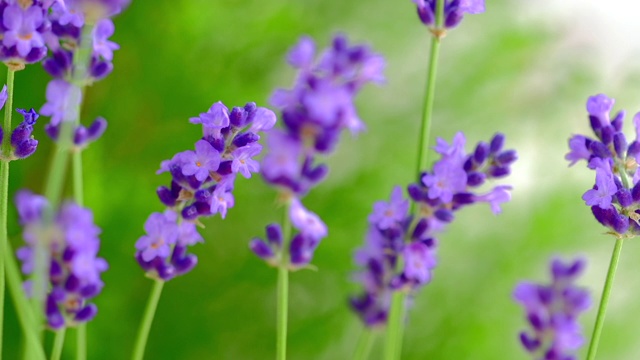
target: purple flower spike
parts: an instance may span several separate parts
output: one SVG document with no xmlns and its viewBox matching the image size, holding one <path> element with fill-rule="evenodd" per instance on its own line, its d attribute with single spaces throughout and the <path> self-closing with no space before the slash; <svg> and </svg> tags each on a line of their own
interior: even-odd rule
<svg viewBox="0 0 640 360">
<path fill-rule="evenodd" d="M 263 161 L 261 170 L 266 181 L 270 184 L 286 188 L 298 196 L 307 193 L 311 187 L 319 182 L 323 176 L 324 168 L 320 165 L 312 167 L 320 172 L 306 171 L 308 162 L 312 166 L 316 155 L 330 153 L 335 147 L 343 130 L 348 130 L 354 133 L 364 130 L 365 126 L 358 116 L 354 103 L 357 93 L 367 82 L 382 82 L 383 78 L 384 59 L 363 45 L 350 45 L 345 36 L 339 35 L 334 38 L 332 46 L 321 52 L 318 59 L 313 59 L 316 52 L 314 42 L 308 37 L 301 38 L 299 42 L 289 53 L 287 59 L 291 65 L 299 71 L 296 81 L 291 89 L 276 89 L 271 98 L 271 103 L 282 111 L 283 130 L 272 131 L 268 140 L 268 152 Z M 271 127 L 275 121 L 274 115 L 264 115 L 265 121 Z"/>
<path fill-rule="evenodd" d="M 352 299 L 352 307 L 368 327 L 382 325 L 386 322 L 392 295 L 396 290 L 414 294 L 423 286 L 431 281 L 437 262 L 436 252 L 438 244 L 437 234 L 455 219 L 455 212 L 464 207 L 479 202 L 487 202 L 495 214 L 501 211 L 501 204 L 511 199 L 509 185 L 496 185 L 489 193 L 477 194 L 475 188 L 497 177 L 495 168 L 500 158 L 506 159 L 502 172 L 509 173 L 509 166 L 518 158 L 514 150 L 504 150 L 505 136 L 497 133 L 489 143 L 481 142 L 469 154 L 465 150 L 465 134 L 457 133 L 451 143 L 439 138 L 434 150 L 442 157 L 434 164 L 433 169 L 422 173 L 418 183 L 409 184 L 407 188 L 410 199 L 420 208 L 415 217 L 409 214 L 409 201 L 405 199 L 399 186 L 393 189 L 390 202 L 376 202 L 369 218 L 369 230 L 365 239 L 365 245 L 357 250 L 354 256 L 355 262 L 361 269 L 353 278 L 364 287 L 364 293 Z M 404 266 L 399 269 L 400 262 Z"/>
<path fill-rule="evenodd" d="M 33 154 L 36 150 L 39 141 L 32 139 L 33 126 L 36 122 L 39 116 L 34 109 L 27 111 L 23 109 L 17 109 L 16 111 L 24 116 L 24 121 L 15 128 L 11 135 L 11 144 L 13 148 L 13 155 L 19 159 L 25 158 Z"/>
<path fill-rule="evenodd" d="M 619 235 L 624 235 L 628 233 L 633 235 L 640 234 L 640 229 L 634 216 L 640 200 L 640 193 L 638 185 L 640 181 L 640 173 L 633 164 L 637 163 L 640 153 L 640 142 L 638 136 L 640 132 L 640 114 L 636 115 L 633 120 L 636 135 L 636 139 L 632 143 L 628 141 L 623 131 L 625 111 L 620 111 L 611 119 L 610 113 L 616 101 L 603 94 L 599 94 L 588 98 L 586 106 L 590 124 L 595 136 L 573 135 L 569 141 L 570 151 L 565 157 L 572 165 L 580 160 L 585 160 L 589 168 L 596 171 L 595 182 L 594 186 L 583 194 L 582 198 L 591 209 L 596 220 Z"/>
<path fill-rule="evenodd" d="M 45 312 L 49 326 L 56 329 L 91 320 L 97 314 L 97 307 L 88 301 L 100 293 L 104 285 L 101 279 L 101 273 L 107 270 L 108 264 L 104 259 L 97 257 L 100 244 L 99 235 L 100 229 L 94 225 L 91 211 L 71 202 L 66 202 L 55 212 L 52 223 L 45 225 L 49 227 L 49 239 L 44 239 L 50 252 L 49 281 Z M 44 223 L 44 208 L 48 206 L 47 198 L 22 190 L 16 195 L 16 203 L 23 227 L 23 236 L 27 245 L 17 250 L 17 256 L 22 262 L 22 270 L 27 274 L 32 273 L 34 263 L 36 239 L 42 240 Z"/>
<path fill-rule="evenodd" d="M 585 267 L 585 262 L 581 258 L 566 264 L 555 258 L 551 263 L 552 283 L 548 285 L 540 285 L 528 282 L 519 283 L 513 293 L 514 300 L 518 302 L 524 306 L 528 320 L 532 328 L 532 332 L 522 332 L 519 337 L 524 349 L 531 353 L 547 353 L 545 359 L 566 359 L 573 358 L 574 353 L 584 342 L 578 320 L 579 315 L 589 309 L 591 302 L 589 292 L 573 284 Z"/>
</svg>

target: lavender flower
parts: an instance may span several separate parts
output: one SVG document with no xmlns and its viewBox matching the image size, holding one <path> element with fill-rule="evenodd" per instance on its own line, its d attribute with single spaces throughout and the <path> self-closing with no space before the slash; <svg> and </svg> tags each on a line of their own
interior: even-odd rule
<svg viewBox="0 0 640 360">
<path fill-rule="evenodd" d="M 480 142 L 470 154 L 464 150 L 466 139 L 462 133 L 457 133 L 451 144 L 439 138 L 435 150 L 442 156 L 434 165 L 432 171 L 427 171 L 422 174 L 418 183 L 410 184 L 407 189 L 411 199 L 419 208 L 419 213 L 415 218 L 409 214 L 409 200 L 405 198 L 400 187 L 394 188 L 389 202 L 376 202 L 368 219 L 369 227 L 364 246 L 355 252 L 355 262 L 361 269 L 354 278 L 364 286 L 364 294 L 351 298 L 351 305 L 368 327 L 386 324 L 391 296 L 394 291 L 406 291 L 414 294 L 423 286 L 431 281 L 437 263 L 436 252 L 438 242 L 436 236 L 446 225 L 454 220 L 454 212 L 465 206 L 481 202 L 488 203 L 495 214 L 501 211 L 500 204 L 510 200 L 509 186 L 500 185 L 485 193 L 474 192 L 489 179 L 505 177 L 510 171 L 510 165 L 518 158 L 513 150 L 503 150 L 504 138 L 503 134 L 496 134 L 489 143 Z M 405 265 L 397 270 L 399 260 Z"/>
<path fill-rule="evenodd" d="M 240 173 L 247 178 L 260 169 L 253 157 L 260 155 L 262 147 L 256 143 L 260 138 L 259 132 L 270 129 L 275 122 L 275 114 L 267 109 L 258 107 L 253 103 L 249 103 L 242 107 L 234 107 L 230 113 L 224 103 L 218 102 L 211 106 L 208 111 L 190 119 L 191 123 L 202 125 L 203 135 L 195 144 L 195 150 L 189 150 L 177 153 L 169 160 L 163 161 L 157 174 L 169 172 L 172 178 L 170 186 L 162 186 L 157 189 L 158 198 L 168 209 L 163 213 L 152 213 L 145 224 L 146 235 L 140 238 L 136 244 L 136 259 L 149 276 L 156 277 L 166 281 L 190 271 L 197 263 L 197 256 L 187 253 L 187 247 L 203 241 L 196 228 L 199 218 L 212 216 L 219 213 L 223 219 L 234 204 L 233 192 L 236 175 Z"/>
<path fill-rule="evenodd" d="M 578 320 L 579 315 L 591 307 L 591 299 L 587 290 L 577 287 L 574 283 L 585 267 L 585 261 L 581 259 L 566 263 L 554 258 L 551 262 L 552 283 L 548 285 L 540 285 L 529 282 L 521 282 L 516 288 L 513 294 L 514 299 L 525 307 L 527 319 L 533 331 L 520 333 L 520 340 L 525 349 L 537 359 L 560 360 L 576 359 L 575 352 L 584 342 Z"/>
<path fill-rule="evenodd" d="M 637 205 L 640 201 L 640 173 L 638 163 L 640 159 L 640 113 L 636 114 L 633 120 L 637 138 L 629 143 L 622 130 L 624 123 L 625 112 L 620 110 L 612 119 L 610 113 L 614 105 L 615 101 L 602 93 L 589 98 L 586 105 L 590 123 L 596 138 L 579 135 L 572 136 L 569 141 L 570 152 L 564 157 L 569 161 L 571 166 L 581 160 L 585 160 L 589 168 L 596 171 L 594 187 L 584 193 L 583 198 L 586 205 L 590 207 L 595 218 L 603 225 L 607 227 L 618 236 L 640 234 L 640 227 L 637 222 L 640 216 L 637 212 Z"/>
<path fill-rule="evenodd" d="M 443 26 L 448 29 L 456 27 L 462 20 L 465 13 L 474 14 L 483 13 L 485 10 L 485 0 L 440 0 L 444 1 Z M 413 0 L 411 1 L 417 5 L 417 12 L 421 22 L 431 28 L 435 27 L 436 0 Z"/>
<path fill-rule="evenodd" d="M 269 264 L 273 266 L 278 266 L 282 259 L 283 254 L 281 250 L 282 246 L 284 240 L 290 241 L 289 251 L 289 269 L 296 270 L 303 268 L 308 267 L 313 258 L 314 253 L 321 240 L 328 235 L 328 230 L 326 224 L 314 213 L 305 208 L 297 198 L 292 198 L 289 213 L 289 217 L 293 226 L 297 231 L 290 239 L 283 239 L 281 230 L 279 224 L 271 224 L 266 227 L 267 238 L 266 242 L 259 238 L 254 238 L 250 244 L 250 248 L 256 255 L 264 260 Z"/>
<path fill-rule="evenodd" d="M 10 137 L 11 151 L 6 154 L 0 154 L 0 159 L 7 161 L 26 158 L 33 154 L 37 150 L 38 141 L 33 138 L 32 134 L 34 125 L 39 116 L 34 109 L 27 111 L 23 109 L 16 109 L 17 112 L 23 115 L 24 119 L 11 133 Z M 7 98 L 6 85 L 0 93 L 0 109 L 2 109 Z M 11 131 L 11 129 L 3 129 L 0 126 L 0 144 L 3 142 L 4 131 Z"/>
<path fill-rule="evenodd" d="M 299 71 L 292 89 L 277 89 L 271 97 L 271 103 L 282 111 L 283 128 L 270 131 L 267 141 L 268 152 L 262 162 L 260 170 L 266 182 L 282 188 L 284 197 L 290 204 L 289 217 L 293 226 L 298 232 L 289 239 L 280 239 L 277 245 L 254 239 L 250 244 L 251 251 L 271 265 L 277 266 L 288 257 L 289 262 L 285 265 L 294 270 L 308 267 L 320 242 L 328 233 L 327 227 L 318 216 L 304 207 L 299 199 L 326 176 L 328 170 L 326 164 L 317 164 L 317 156 L 329 154 L 335 147 L 341 132 L 346 129 L 356 133 L 364 129 L 364 125 L 358 117 L 353 101 L 359 90 L 368 82 L 383 82 L 384 59 L 370 50 L 367 46 L 359 45 L 350 46 L 345 36 L 339 35 L 334 38 L 330 47 L 322 52 L 315 61 L 316 49 L 313 40 L 304 36 L 288 53 L 287 62 Z M 257 164 L 247 164 L 247 168 L 258 168 Z M 282 241 L 287 241 L 289 246 L 282 246 Z M 284 251 L 289 251 L 289 256 L 285 257 Z"/>
<path fill-rule="evenodd" d="M 89 300 L 100 293 L 104 285 L 99 276 L 108 268 L 106 261 L 97 256 L 100 244 L 99 235 L 101 230 L 94 225 L 91 211 L 71 202 L 64 203 L 55 215 L 52 227 L 43 232 L 44 223 L 43 212 L 49 205 L 45 197 L 23 190 L 16 195 L 16 204 L 20 218 L 20 223 L 24 226 L 23 237 L 27 245 L 17 250 L 17 258 L 22 261 L 22 270 L 27 276 L 34 271 L 34 247 L 44 234 L 49 234 L 50 238 L 45 241 L 49 246 L 51 262 L 49 273 L 50 288 L 47 294 L 45 312 L 49 328 L 58 329 L 90 321 L 97 313 L 97 307 Z"/>
<path fill-rule="evenodd" d="M 293 88 L 289 90 L 277 89 L 271 98 L 271 103 L 282 111 L 284 129 L 271 132 L 268 140 L 269 150 L 262 164 L 262 175 L 268 183 L 286 188 L 297 195 L 302 195 L 325 177 L 327 170 L 325 165 L 315 165 L 317 155 L 330 153 L 335 146 L 342 130 L 347 129 L 354 133 L 364 130 L 364 125 L 358 117 L 353 102 L 359 90 L 368 82 L 380 83 L 384 81 L 383 73 L 384 61 L 381 56 L 372 52 L 368 47 L 361 45 L 350 46 L 346 38 L 340 34 L 333 39 L 332 46 L 321 53 L 314 63 L 315 46 L 311 38 L 303 37 L 289 53 L 288 62 L 299 71 Z"/>
<path fill-rule="evenodd" d="M 45 44 L 45 34 L 51 26 L 46 18 L 47 8 L 40 1 L 28 2 L 0 1 L 0 60 L 16 70 L 24 68 L 25 64 L 35 63 L 43 59 L 47 51 Z"/>
</svg>

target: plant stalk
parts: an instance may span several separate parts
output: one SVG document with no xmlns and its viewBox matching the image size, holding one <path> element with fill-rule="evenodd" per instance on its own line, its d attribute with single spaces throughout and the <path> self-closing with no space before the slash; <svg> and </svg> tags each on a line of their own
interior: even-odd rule
<svg viewBox="0 0 640 360">
<path fill-rule="evenodd" d="M 622 238 L 617 238 L 615 244 L 607 274 L 599 306 L 595 324 L 588 351 L 587 360 L 594 360 L 595 358 L 602 331 L 604 323 L 606 311 L 613 283 L 621 252 L 624 239 Z"/>
<path fill-rule="evenodd" d="M 413 181 L 420 181 L 420 175 L 427 168 L 428 162 L 429 144 L 435 95 L 435 90 L 438 60 L 441 40 L 445 32 L 443 25 L 444 0 L 436 0 L 435 29 L 430 29 L 432 34 L 429 60 L 427 73 L 425 97 L 422 120 L 420 130 L 420 135 L 418 143 L 418 153 L 416 165 L 416 179 Z M 399 359 L 401 356 L 401 352 L 404 333 L 405 301 L 406 295 L 402 292 L 396 292 L 393 294 L 389 318 L 385 345 L 384 360 L 390 360 Z M 411 206 L 410 213 L 416 215 L 419 210 L 416 207 L 415 202 L 411 202 Z M 398 269 L 402 268 L 402 261 L 398 261 Z"/>
<path fill-rule="evenodd" d="M 283 237 L 283 244 L 281 251 L 280 265 L 278 267 L 277 298 L 277 327 L 276 360 L 286 360 L 287 340 L 288 306 L 288 289 L 289 265 L 288 242 L 291 236 L 291 226 L 289 214 L 290 202 L 284 208 L 284 214 L 282 223 Z"/>
<path fill-rule="evenodd" d="M 12 127 L 12 119 L 14 84 L 14 79 L 15 71 L 8 67 L 7 74 L 7 99 L 5 106 L 2 146 L 0 153 L 0 249 L 0 255 L 4 254 L 6 252 L 8 240 L 8 223 L 7 219 L 8 213 L 8 203 L 9 193 L 8 189 L 9 181 L 9 160 L 11 149 L 10 138 Z M 0 256 L 0 358 L 2 359 L 4 318 L 5 290 L 5 264 L 4 257 Z"/>
<path fill-rule="evenodd" d="M 145 352 L 146 345 L 150 330 L 156 311 L 162 291 L 165 281 L 157 279 L 154 283 L 150 297 L 145 310 L 142 322 L 140 326 L 136 341 L 132 358 L 134 360 L 142 360 Z"/>
</svg>

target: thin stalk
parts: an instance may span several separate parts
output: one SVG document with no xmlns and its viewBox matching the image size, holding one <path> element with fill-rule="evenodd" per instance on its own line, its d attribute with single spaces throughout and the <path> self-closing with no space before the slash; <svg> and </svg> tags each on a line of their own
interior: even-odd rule
<svg viewBox="0 0 640 360">
<path fill-rule="evenodd" d="M 72 81 L 76 88 L 72 89 L 68 100 L 70 104 L 76 104 L 63 120 L 60 126 L 60 134 L 58 140 L 58 145 L 53 157 L 46 184 L 44 194 L 49 202 L 49 206 L 44 215 L 45 229 L 52 224 L 54 213 L 60 204 L 64 186 L 64 182 L 69 160 L 69 155 L 73 147 L 73 140 L 74 130 L 79 121 L 80 107 L 82 100 L 82 89 L 85 85 L 85 80 L 87 75 L 93 47 L 92 40 L 93 25 L 87 24 L 82 30 L 80 45 L 74 55 L 73 62 L 74 73 Z M 48 238 L 46 234 L 36 243 L 34 256 L 35 260 L 33 283 L 33 302 L 38 323 L 43 319 L 44 303 L 47 291 L 48 267 L 50 260 Z M 78 345 L 79 350 L 85 345 Z M 77 185 L 74 182 L 74 191 Z"/>
<path fill-rule="evenodd" d="M 73 161 L 72 165 L 73 179 L 73 188 L 74 200 L 78 205 L 83 206 L 84 202 L 82 156 L 81 150 L 73 151 L 72 159 Z M 76 360 L 86 360 L 87 358 L 86 329 L 87 325 L 86 323 L 82 323 L 77 326 L 76 339 Z"/>
<path fill-rule="evenodd" d="M 15 71 L 8 67 L 7 74 L 7 93 L 8 97 L 5 106 L 4 123 L 3 128 L 4 132 L 2 142 L 2 148 L 0 154 L 0 158 L 4 158 L 0 163 L 0 254 L 5 254 L 8 241 L 8 225 L 7 221 L 8 209 L 9 162 L 8 158 L 11 150 L 10 141 L 13 103 L 14 81 Z M 2 256 L 0 256 L 0 358 L 2 358 L 4 317 L 5 289 L 5 264 Z"/>
<path fill-rule="evenodd" d="M 430 54 L 426 84 L 425 99 L 423 107 L 423 114 L 420 131 L 420 135 L 418 145 L 418 157 L 416 171 L 418 177 L 427 167 L 429 149 L 430 133 L 432 121 L 433 108 L 434 104 L 437 69 L 441 39 L 436 35 L 431 37 Z"/>
<path fill-rule="evenodd" d="M 432 36 L 426 83 L 425 100 L 418 144 L 418 153 L 416 165 L 416 180 L 419 179 L 421 173 L 427 168 L 429 148 L 430 133 L 435 95 L 435 90 L 438 58 L 441 40 L 445 32 L 443 25 L 444 0 L 436 0 L 435 29 L 431 29 Z M 385 360 L 400 359 L 404 333 L 405 301 L 406 295 L 402 292 L 397 292 L 393 295 L 389 316 L 384 355 Z M 411 213 L 417 215 L 418 210 L 416 207 L 415 202 L 411 202 Z M 398 261 L 398 269 L 402 267 L 402 262 Z"/>
<path fill-rule="evenodd" d="M 80 150 L 78 150 L 73 152 L 72 158 L 73 162 L 72 164 L 73 178 L 73 188 L 74 200 L 78 205 L 83 206 L 84 202 L 83 179 L 83 171 L 82 154 Z"/>
<path fill-rule="evenodd" d="M 92 49 L 92 43 L 93 39 L 92 35 L 93 29 L 93 25 L 86 25 L 82 32 L 81 47 L 76 53 L 73 60 L 74 72 L 74 81 L 80 89 L 81 99 L 84 98 L 85 79 L 88 71 Z M 75 203 L 82 207 L 84 203 L 83 173 L 82 153 L 79 149 L 72 152 L 73 195 Z M 86 330 L 86 323 L 78 325 L 77 329 L 76 352 L 76 359 L 83 360 L 87 359 Z M 77 127 L 80 123 L 80 113 L 82 101 L 78 101 L 77 116 L 73 125 Z"/>
<path fill-rule="evenodd" d="M 397 291 L 393 293 L 391 307 L 389 317 L 384 354 L 384 359 L 387 360 L 400 359 L 402 342 L 404 330 L 404 315 L 405 311 L 404 307 L 406 295 L 403 291 Z"/>
<path fill-rule="evenodd" d="M 371 349 L 376 337 L 376 333 L 372 329 L 365 328 L 361 334 L 354 355 L 353 360 L 364 360 L 368 359 Z"/>
<path fill-rule="evenodd" d="M 3 255 L 6 265 L 6 271 L 7 283 L 16 311 L 17 316 L 24 333 L 27 347 L 32 355 L 32 358 L 44 360 L 46 357 L 39 338 L 39 323 L 36 322 L 36 318 L 31 307 L 24 291 L 22 285 L 19 268 L 13 256 L 13 251 L 9 242 L 7 245 L 6 251 Z"/>
<path fill-rule="evenodd" d="M 87 356 L 86 333 L 86 323 L 82 323 L 77 326 L 77 331 L 76 335 L 77 339 L 76 346 L 76 360 L 86 360 Z"/>
<path fill-rule="evenodd" d="M 286 360 L 287 336 L 288 306 L 288 291 L 289 259 L 287 243 L 291 236 L 291 225 L 289 215 L 289 202 L 284 208 L 284 214 L 282 223 L 283 237 L 283 245 L 281 251 L 281 260 L 278 269 L 277 296 L 277 327 L 276 360 Z"/>
<path fill-rule="evenodd" d="M 146 307 L 142 322 L 140 326 L 136 341 L 132 358 L 134 360 L 142 360 L 143 358 L 149 333 L 154 317 L 164 284 L 164 280 L 155 280 L 149 300 Z"/>
<path fill-rule="evenodd" d="M 606 311 L 613 283 L 621 252 L 624 239 L 622 238 L 618 238 L 615 244 L 607 274 L 599 306 L 595 324 L 588 351 L 587 360 L 594 360 L 595 358 L 598 346 L 604 323 Z"/>
<path fill-rule="evenodd" d="M 59 360 L 61 357 L 61 355 L 63 348 L 65 337 L 66 328 L 64 326 L 63 328 L 57 331 L 54 339 L 54 343 L 51 355 L 51 360 Z"/>
</svg>

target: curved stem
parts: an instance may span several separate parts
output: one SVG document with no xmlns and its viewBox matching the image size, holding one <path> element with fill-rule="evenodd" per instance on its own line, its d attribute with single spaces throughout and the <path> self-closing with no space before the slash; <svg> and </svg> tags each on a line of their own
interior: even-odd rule
<svg viewBox="0 0 640 360">
<path fill-rule="evenodd" d="M 57 331 L 54 339 L 54 343 L 51 356 L 51 360 L 59 360 L 61 357 L 61 355 L 63 348 L 65 337 L 66 328 L 64 326 L 63 328 Z"/>
<path fill-rule="evenodd" d="M 36 318 L 31 307 L 28 306 L 29 302 L 23 289 L 18 266 L 13 256 L 13 250 L 8 242 L 6 251 L 3 255 L 6 265 L 6 274 L 8 287 L 15 307 L 17 316 L 24 333 L 29 351 L 37 359 L 45 359 L 45 355 L 39 337 L 39 331 L 40 323 L 36 322 Z"/>
<path fill-rule="evenodd" d="M 0 189 L 0 255 L 6 252 L 8 237 L 8 225 L 7 221 L 8 207 L 9 162 L 8 158 L 11 150 L 10 142 L 13 102 L 14 77 L 15 71 L 8 67 L 7 74 L 7 100 L 5 104 L 5 112 L 4 117 L 2 147 L 0 154 Z M 3 257 L 0 256 L 0 359 L 2 354 L 3 344 L 4 311 L 5 295 L 5 263 Z"/>
<path fill-rule="evenodd" d="M 284 209 L 284 213 L 282 226 L 283 234 L 283 243 L 281 251 L 281 259 L 278 269 L 277 298 L 277 327 L 276 360 L 286 360 L 288 308 L 288 287 L 289 265 L 288 242 L 291 236 L 291 225 L 289 215 L 289 202 Z"/>
<path fill-rule="evenodd" d="M 376 337 L 376 333 L 371 329 L 365 328 L 361 334 L 354 355 L 353 360 L 364 360 L 368 359 L 371 349 Z"/>
<path fill-rule="evenodd" d="M 607 274 L 598 310 L 596 321 L 590 343 L 587 358 L 587 360 L 591 360 L 595 359 L 596 354 L 604 322 L 607 307 L 613 283 L 621 252 L 624 239 L 618 238 L 615 244 Z"/>
<path fill-rule="evenodd" d="M 139 329 L 132 359 L 135 360 L 142 360 L 143 358 L 149 333 L 154 317 L 164 284 L 164 281 L 160 280 L 155 280 L 149 300 L 147 304 L 142 322 Z"/>
</svg>

